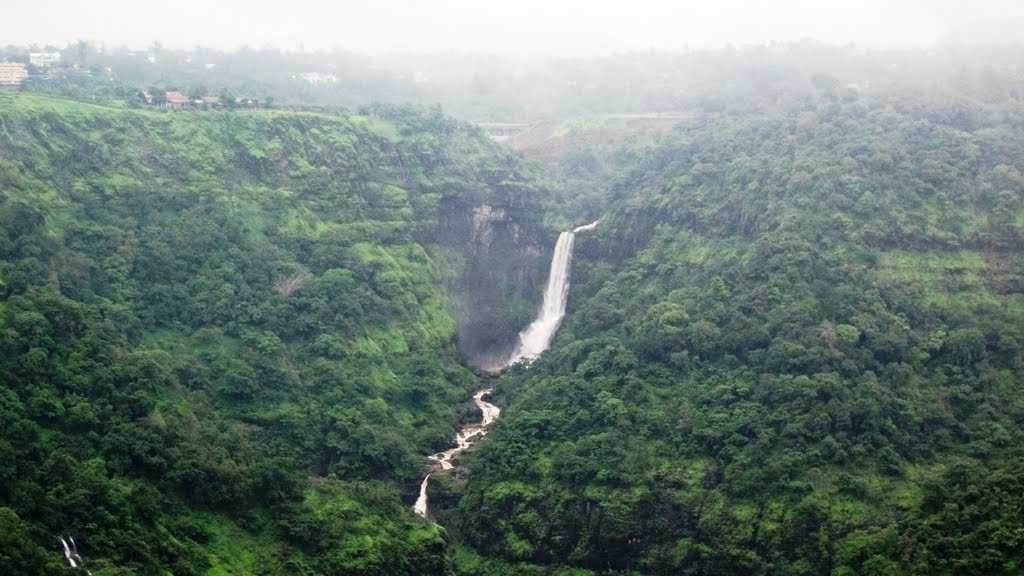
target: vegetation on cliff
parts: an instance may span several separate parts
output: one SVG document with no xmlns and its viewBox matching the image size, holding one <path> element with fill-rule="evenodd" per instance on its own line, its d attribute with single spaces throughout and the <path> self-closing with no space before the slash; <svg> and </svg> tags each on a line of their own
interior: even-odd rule
<svg viewBox="0 0 1024 576">
<path fill-rule="evenodd" d="M 887 575 L 902 574 L 1014 574 L 1021 571 L 1024 437 L 1024 115 L 1016 82 L 1002 78 L 951 98 L 892 90 L 860 91 L 824 74 L 795 80 L 792 72 L 736 90 L 730 84 L 664 125 L 639 137 L 616 128 L 637 119 L 572 121 L 536 166 L 435 110 L 374 106 L 350 114 L 280 110 L 179 113 L 89 105 L 35 95 L 0 96 L 0 462 L 0 554 L 0 572 L 46 575 L 64 570 L 57 537 L 73 535 L 93 574 L 643 574 Z M 569 315 L 551 350 L 529 368 L 516 366 L 494 383 L 503 416 L 463 470 L 431 477 L 431 510 L 444 527 L 415 517 L 409 509 L 427 455 L 446 446 L 477 378 L 466 366 L 499 356 L 534 311 L 555 231 L 599 217 L 599 227 L 576 238 Z"/>
<path fill-rule="evenodd" d="M 489 204 L 527 212 L 536 206 L 535 188 L 515 157 L 435 110 L 376 107 L 351 117 L 283 111 L 187 114 L 119 110 L 30 95 L 0 96 L 0 442 L 0 565 L 6 574 L 53 574 L 63 563 L 58 536 L 74 536 L 93 574 L 398 574 L 443 574 L 447 563 L 444 531 L 409 514 L 403 501 L 421 475 L 422 455 L 447 446 L 462 403 L 477 383 L 455 350 L 457 288 L 465 279 L 449 263 L 474 263 L 470 249 L 441 239 L 451 223 L 474 205 Z"/>
<path fill-rule="evenodd" d="M 610 210 L 595 232 L 578 237 L 569 318 L 551 351 L 527 370 L 514 370 L 497 384 L 504 416 L 470 466 L 468 487 L 450 523 L 477 550 L 460 555 L 466 573 L 485 573 L 481 554 L 519 566 L 489 566 L 493 573 L 557 571 L 557 567 L 650 574 L 1016 574 L 1022 569 L 1021 536 L 1024 345 L 1024 111 L 1016 101 L 997 106 L 927 103 L 919 99 L 865 97 L 823 89 L 816 97 L 753 113 L 695 118 L 626 166 L 611 187 Z"/>
</svg>

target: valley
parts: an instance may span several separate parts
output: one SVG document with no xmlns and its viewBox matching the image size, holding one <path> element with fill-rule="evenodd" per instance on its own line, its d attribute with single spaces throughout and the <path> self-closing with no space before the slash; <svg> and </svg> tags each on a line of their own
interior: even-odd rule
<svg viewBox="0 0 1024 576">
<path fill-rule="evenodd" d="M 285 104 L 259 109 L 164 110 L 93 92 L 62 94 L 54 87 L 0 95 L 0 458 L 0 571 L 13 574 L 176 575 L 659 576 L 729 574 L 800 576 L 1018 574 L 1024 426 L 1024 113 L 1012 74 L 926 91 L 896 83 L 868 89 L 805 71 L 801 45 L 794 60 L 750 81 L 745 57 L 763 64 L 765 54 L 713 53 L 701 68 L 710 80 L 673 104 L 646 108 L 640 92 L 590 110 L 566 95 L 549 107 L 563 111 L 497 143 L 476 123 L 431 105 L 374 103 L 354 108 Z M 516 98 L 452 95 L 462 112 Z M 666 103 L 672 90 L 653 81 L 649 101 Z M 657 54 L 636 59 L 663 66 Z"/>
</svg>

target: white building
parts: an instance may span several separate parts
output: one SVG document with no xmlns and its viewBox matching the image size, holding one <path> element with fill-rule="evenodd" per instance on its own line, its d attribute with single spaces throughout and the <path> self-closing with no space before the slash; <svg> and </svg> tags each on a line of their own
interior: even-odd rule
<svg viewBox="0 0 1024 576">
<path fill-rule="evenodd" d="M 299 78 L 312 85 L 331 84 L 337 83 L 338 79 L 335 74 L 330 74 L 314 72 L 309 72 L 305 73 L 299 74 Z"/>
<path fill-rule="evenodd" d="M 28 76 L 26 65 L 20 63 L 0 62 L 0 87 L 8 88 L 15 87 L 20 87 Z"/>
<path fill-rule="evenodd" d="M 39 68 L 48 68 L 59 64 L 61 60 L 61 54 L 58 52 L 40 52 L 36 53 L 30 53 L 29 58 L 32 65 Z"/>
</svg>

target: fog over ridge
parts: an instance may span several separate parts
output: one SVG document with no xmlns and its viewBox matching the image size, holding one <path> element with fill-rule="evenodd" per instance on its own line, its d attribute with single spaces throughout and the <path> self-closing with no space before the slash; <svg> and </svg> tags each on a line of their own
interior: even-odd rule
<svg viewBox="0 0 1024 576">
<path fill-rule="evenodd" d="M 744 0 L 677 2 L 662 0 L 611 2 L 522 0 L 518 2 L 476 2 L 469 0 L 382 0 L 374 3 L 270 0 L 180 1 L 154 19 L 152 5 L 124 0 L 85 2 L 62 0 L 8 0 L 3 9 L 6 16 L 0 23 L 0 44 L 62 44 L 83 38 L 111 46 L 146 47 L 156 41 L 172 49 L 200 45 L 223 49 L 270 46 L 291 50 L 341 49 L 372 54 L 400 52 L 459 52 L 515 55 L 592 56 L 639 50 L 676 50 L 795 41 L 807 38 L 823 42 L 889 48 L 928 47 L 948 42 L 1020 43 L 1024 21 L 1024 3 L 1013 0 L 981 0 L 969 3 L 953 0 L 774 1 Z"/>
</svg>

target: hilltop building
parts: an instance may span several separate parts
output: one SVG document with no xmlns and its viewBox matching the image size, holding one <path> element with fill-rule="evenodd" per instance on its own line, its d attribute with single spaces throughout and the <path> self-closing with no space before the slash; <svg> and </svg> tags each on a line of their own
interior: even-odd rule
<svg viewBox="0 0 1024 576">
<path fill-rule="evenodd" d="M 312 85 L 331 84 L 335 84 L 339 81 L 336 75 L 332 74 L 313 72 L 307 72 L 297 75 L 300 79 Z"/>
<path fill-rule="evenodd" d="M 233 108 L 260 108 L 264 106 L 258 99 L 249 97 L 241 97 L 225 101 L 219 96 L 210 95 L 191 97 L 178 90 L 161 91 L 151 92 L 146 89 L 138 93 L 141 100 L 144 104 L 174 110 L 206 110 L 217 109 L 227 106 Z"/>
<path fill-rule="evenodd" d="M 191 106 L 191 101 L 186 95 L 179 91 L 167 91 L 166 93 L 164 105 L 166 108 L 177 109 L 183 109 Z"/>
<path fill-rule="evenodd" d="M 261 108 L 261 103 L 257 98 L 249 97 L 239 97 L 235 99 L 235 103 L 236 107 L 243 108 Z"/>
<path fill-rule="evenodd" d="M 58 52 L 39 52 L 35 53 L 30 53 L 29 58 L 30 64 L 38 68 L 49 68 L 60 64 L 61 60 L 61 54 Z"/>
<path fill-rule="evenodd" d="M 21 87 L 28 76 L 27 68 L 24 64 L 8 62 L 0 62 L 0 89 L 17 89 Z"/>
<path fill-rule="evenodd" d="M 488 137 L 495 141 L 506 141 L 515 136 L 528 130 L 531 126 L 530 124 L 518 123 L 479 122 L 476 125 L 482 129 Z"/>
</svg>

